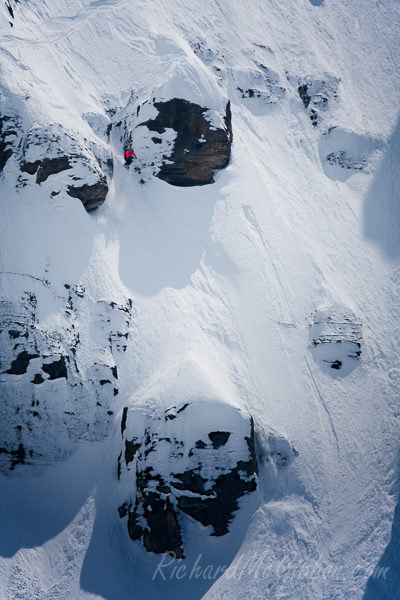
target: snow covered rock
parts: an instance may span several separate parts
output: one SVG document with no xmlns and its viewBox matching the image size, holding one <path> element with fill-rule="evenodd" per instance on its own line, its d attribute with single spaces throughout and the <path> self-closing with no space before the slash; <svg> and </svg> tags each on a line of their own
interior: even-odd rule
<svg viewBox="0 0 400 600">
<path fill-rule="evenodd" d="M 214 171 L 226 167 L 230 157 L 232 137 L 231 111 L 229 101 L 226 106 L 226 111 L 224 115 L 207 109 L 187 100 L 179 98 L 174 98 L 170 100 L 155 102 L 154 107 L 159 112 L 156 116 L 143 121 L 136 125 L 136 132 L 125 134 L 125 145 L 133 144 L 134 148 L 139 148 L 139 152 L 142 157 L 141 146 L 146 145 L 150 148 L 148 164 L 155 168 L 153 172 L 159 178 L 175 186 L 192 186 L 209 184 L 214 182 Z M 137 112 L 140 117 L 141 106 L 138 106 Z"/>
<path fill-rule="evenodd" d="M 95 302 L 87 298 L 84 287 L 65 284 L 63 292 L 57 292 L 49 281 L 22 275 L 2 274 L 2 288 L 13 291 L 0 297 L 0 342 L 2 350 L 0 362 L 0 380 L 2 407 L 2 420 L 0 426 L 0 470 L 14 469 L 18 463 L 47 464 L 69 456 L 73 451 L 79 439 L 97 440 L 104 438 L 109 432 L 119 391 L 118 366 L 119 356 L 124 354 L 128 342 L 132 303 L 128 300 L 125 305 L 100 301 Z M 83 314 L 91 324 L 89 330 L 83 325 Z M 87 357 L 89 347 L 92 354 Z"/>
<path fill-rule="evenodd" d="M 19 123 L 18 118 L 14 115 L 0 115 L 0 173 L 2 172 L 9 158 L 12 156 L 17 138 L 18 134 Z"/>
<path fill-rule="evenodd" d="M 339 167 L 347 169 L 363 170 L 367 166 L 367 162 L 365 158 L 358 160 L 354 160 L 347 152 L 343 150 L 338 151 L 329 153 L 326 158 L 326 159 L 330 164 L 339 166 Z"/>
<path fill-rule="evenodd" d="M 218 84 L 222 86 L 226 78 L 226 68 L 225 58 L 221 48 L 213 44 L 211 49 L 210 44 L 211 40 L 207 39 L 203 39 L 200 41 L 190 42 L 191 47 L 196 56 L 206 65 L 211 68 L 215 75 Z"/>
<path fill-rule="evenodd" d="M 332 375 L 340 371 L 343 376 L 351 372 L 359 362 L 361 354 L 362 334 L 362 328 L 361 324 L 352 311 L 345 307 L 333 306 L 326 310 L 317 310 L 313 316 L 313 323 L 310 330 L 313 357 L 320 365 L 322 369 Z"/>
<path fill-rule="evenodd" d="M 319 144 L 319 148 L 321 160 L 325 173 L 332 179 L 346 180 L 352 173 L 366 170 L 368 166 L 385 146 L 383 140 L 362 132 L 350 131 L 340 127 L 331 127 L 327 131 L 321 138 Z"/>
<path fill-rule="evenodd" d="M 118 475 L 125 484 L 129 483 L 133 493 L 119 508 L 120 518 L 127 518 L 128 533 L 133 540 L 140 540 L 148 551 L 158 553 L 173 553 L 176 558 L 184 558 L 183 537 L 183 515 L 187 515 L 204 526 L 209 526 L 211 536 L 220 536 L 229 533 L 229 525 L 239 507 L 240 497 L 256 490 L 258 467 L 254 443 L 254 430 L 253 419 L 230 405 L 207 401 L 198 401 L 175 406 L 157 414 L 125 408 L 122 415 L 121 428 L 123 447 L 118 462 Z"/>
<path fill-rule="evenodd" d="M 236 88 L 239 92 L 242 98 L 259 99 L 266 103 L 274 105 L 279 103 L 285 98 L 286 92 L 285 88 L 281 85 L 280 76 L 275 71 L 261 63 L 257 63 L 257 69 L 240 69 L 238 68 L 233 71 L 233 77 L 236 84 Z"/>
<path fill-rule="evenodd" d="M 305 108 L 309 111 L 309 116 L 313 126 L 318 126 L 321 120 L 321 113 L 327 110 L 330 105 L 331 101 L 337 99 L 340 80 L 338 77 L 325 73 L 318 76 L 310 75 L 303 78 L 298 81 L 298 92 Z"/>
<path fill-rule="evenodd" d="M 22 172 L 35 177 L 35 183 L 41 184 L 47 181 L 49 177 L 63 173 L 63 178 L 51 178 L 52 194 L 57 196 L 62 188 L 72 197 L 79 198 L 88 212 L 101 205 L 104 201 L 108 192 L 107 178 L 103 170 L 110 172 L 112 160 L 110 151 L 101 146 L 89 143 L 73 133 L 67 132 L 61 125 L 51 125 L 47 127 L 36 126 L 30 129 L 23 140 L 20 162 L 20 168 Z M 28 181 L 24 180 L 21 185 L 26 185 Z"/>
</svg>

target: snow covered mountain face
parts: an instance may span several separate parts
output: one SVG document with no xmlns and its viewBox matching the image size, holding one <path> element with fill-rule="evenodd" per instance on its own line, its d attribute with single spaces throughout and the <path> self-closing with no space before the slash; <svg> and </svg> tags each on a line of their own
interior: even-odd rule
<svg viewBox="0 0 400 600">
<path fill-rule="evenodd" d="M 316 600 L 395 600 L 400 597 L 399 472 L 400 333 L 398 300 L 400 287 L 399 183 L 400 5 L 394 0 L 217 1 L 196 2 L 125 0 L 1 0 L 0 5 L 0 345 L 0 598 L 29 600 L 202 598 Z M 138 157 L 127 168 L 122 157 L 132 147 Z"/>
</svg>

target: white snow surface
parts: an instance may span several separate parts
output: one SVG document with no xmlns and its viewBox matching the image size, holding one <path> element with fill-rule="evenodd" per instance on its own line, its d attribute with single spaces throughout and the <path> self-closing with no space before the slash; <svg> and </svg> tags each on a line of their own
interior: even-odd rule
<svg viewBox="0 0 400 600">
<path fill-rule="evenodd" d="M 134 317 L 129 343 L 119 365 L 119 393 L 115 401 L 115 433 L 77 442 L 69 459 L 44 467 L 40 473 L 22 467 L 0 478 L 0 597 L 9 600 L 136 600 L 183 597 L 192 599 L 371 600 L 365 589 L 390 541 L 399 485 L 400 318 L 400 200 L 399 196 L 400 4 L 395 0 L 205 0 L 201 4 L 188 0 L 30 0 L 13 4 L 14 20 L 0 3 L 0 107 L 19 115 L 25 127 L 59 126 L 102 148 L 109 144 L 101 132 L 108 122 L 108 108 L 123 112 L 132 100 L 184 98 L 220 114 L 231 100 L 233 135 L 231 162 L 211 186 L 178 188 L 150 176 L 143 186 L 137 174 L 122 167 L 122 145 L 112 133 L 109 150 L 114 154 L 114 174 L 105 205 L 88 215 L 79 200 L 65 195 L 50 197 L 50 181 L 15 188 L 16 158 L 10 158 L 0 178 L 1 272 L 48 279 L 60 296 L 65 283 L 84 286 L 92 303 L 133 301 Z M 180 578 L 172 563 L 154 575 L 161 559 L 130 540 L 116 510 L 121 495 L 116 477 L 116 458 L 120 450 L 119 419 L 123 406 L 143 407 L 150 396 L 158 411 L 185 400 L 185 388 L 190 398 L 212 397 L 254 416 L 260 447 L 272 430 L 299 453 L 285 470 L 261 460 L 256 503 L 237 514 L 231 533 L 222 538 L 198 537 L 190 522 L 184 531 L 193 560 Z M 339 377 L 313 359 L 310 331 L 315 313 L 325 314 L 330 306 L 346 307 L 363 329 L 359 363 Z M 90 366 L 93 352 L 101 353 L 93 308 L 81 313 L 82 361 Z M 261 72 L 286 93 L 274 94 L 263 80 L 265 96 L 243 98 L 236 81 L 261 81 Z M 59 307 L 38 292 L 42 327 L 62 327 Z M 297 87 L 311 78 L 319 95 L 328 81 L 327 100 L 302 104 Z M 2 293 L 19 295 L 20 285 L 7 274 Z M 325 160 L 329 153 L 344 153 L 345 167 Z M 201 576 L 189 576 L 196 557 L 201 550 Z M 308 116 L 321 103 L 320 120 L 315 128 Z M 375 598 L 400 599 L 400 589 Z M 138 159 L 149 162 L 144 138 Z"/>
</svg>

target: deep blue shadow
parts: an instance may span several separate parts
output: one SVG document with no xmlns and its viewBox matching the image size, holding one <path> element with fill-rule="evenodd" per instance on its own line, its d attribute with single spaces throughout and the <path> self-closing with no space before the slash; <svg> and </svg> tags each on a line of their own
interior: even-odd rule
<svg viewBox="0 0 400 600">
<path fill-rule="evenodd" d="M 363 230 L 365 237 L 379 245 L 384 253 L 390 258 L 400 257 L 400 171 L 399 167 L 400 153 L 400 119 L 389 142 L 383 161 L 365 200 L 363 220 Z"/>
<path fill-rule="evenodd" d="M 95 484 L 94 477 L 96 470 L 98 443 L 84 444 L 80 451 L 76 451 L 70 459 L 44 468 L 40 474 L 30 472 L 23 467 L 11 477 L 0 475 L 0 556 L 11 557 L 22 548 L 30 548 L 41 546 L 64 530 L 75 517 L 87 500 Z"/>
<path fill-rule="evenodd" d="M 398 494 L 398 501 L 395 509 L 390 541 L 367 583 L 364 594 L 363 600 L 400 600 L 400 494 Z"/>
</svg>

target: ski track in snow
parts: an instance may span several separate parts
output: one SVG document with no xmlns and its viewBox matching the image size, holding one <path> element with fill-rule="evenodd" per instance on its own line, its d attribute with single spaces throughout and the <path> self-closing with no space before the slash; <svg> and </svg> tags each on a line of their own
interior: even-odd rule
<svg viewBox="0 0 400 600">
<path fill-rule="evenodd" d="M 63 40 L 97 17 L 99 13 L 112 14 L 123 9 L 132 4 L 132 3 L 126 0 L 120 0 L 119 2 L 103 0 L 98 0 L 79 10 L 76 14 L 69 16 L 60 16 L 52 18 L 48 21 L 43 23 L 43 27 L 56 32 L 48 35 L 43 40 L 43 34 L 34 38 L 19 37 L 11 34 L 3 37 L 4 41 L 13 44 L 17 43 L 22 45 L 43 47 L 52 45 Z M 72 23 L 70 27 L 67 26 Z"/>
<path fill-rule="evenodd" d="M 282 298 L 287 307 L 288 316 L 284 321 L 289 325 L 294 325 L 294 319 L 286 292 L 281 280 L 272 255 L 272 248 L 266 243 L 261 229 L 258 224 L 253 210 L 251 206 L 243 206 L 242 208 L 246 218 L 248 221 L 250 226 L 255 232 L 268 257 L 281 293 Z"/>
<path fill-rule="evenodd" d="M 329 421 L 331 431 L 335 439 L 338 455 L 340 452 L 339 443 L 339 439 L 330 413 L 321 393 L 319 390 L 311 369 L 309 361 L 307 357 L 305 357 L 305 362 L 312 386 L 317 400 L 317 404 L 321 405 Z"/>
</svg>

